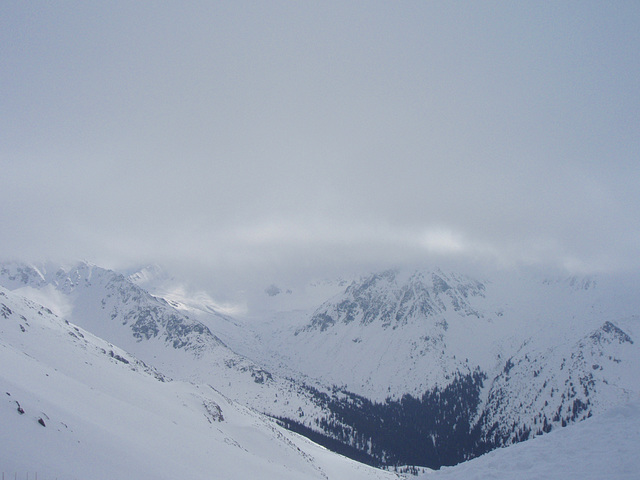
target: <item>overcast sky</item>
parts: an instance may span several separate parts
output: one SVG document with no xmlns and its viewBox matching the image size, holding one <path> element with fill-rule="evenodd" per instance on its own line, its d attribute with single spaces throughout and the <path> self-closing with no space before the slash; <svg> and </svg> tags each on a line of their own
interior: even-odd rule
<svg viewBox="0 0 640 480">
<path fill-rule="evenodd" d="M 5 0 L 0 4 L 0 255 L 5 258 L 82 258 L 117 268 L 150 262 L 188 265 L 210 272 L 268 272 L 272 275 L 442 261 L 512 265 L 539 265 L 579 272 L 640 268 L 640 2 L 439 2 L 134 2 L 34 2 Z"/>
</svg>

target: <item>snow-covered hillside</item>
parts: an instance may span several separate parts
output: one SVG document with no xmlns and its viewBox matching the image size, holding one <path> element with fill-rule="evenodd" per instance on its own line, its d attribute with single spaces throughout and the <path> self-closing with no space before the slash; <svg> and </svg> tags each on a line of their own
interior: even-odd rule
<svg viewBox="0 0 640 480">
<path fill-rule="evenodd" d="M 285 431 L 272 420 L 239 405 L 210 386 L 173 381 L 118 347 L 55 315 L 52 311 L 0 287 L 0 469 L 7 474 L 38 474 L 40 478 L 60 478 L 108 479 L 117 478 L 158 479 L 262 478 L 266 479 L 335 478 L 396 478 L 391 474 L 367 467 L 332 453 L 295 434 Z"/>
<path fill-rule="evenodd" d="M 536 480 L 540 479 L 555 480 L 577 479 L 584 480 L 634 480 L 638 478 L 640 470 L 640 460 L 638 456 L 638 450 L 640 446 L 640 399 L 636 399 L 628 404 L 615 407 L 603 414 L 523 443 L 496 450 L 477 458 L 452 467 L 426 473 L 420 476 L 418 480 L 483 480 L 487 479 L 500 480 Z"/>
</svg>

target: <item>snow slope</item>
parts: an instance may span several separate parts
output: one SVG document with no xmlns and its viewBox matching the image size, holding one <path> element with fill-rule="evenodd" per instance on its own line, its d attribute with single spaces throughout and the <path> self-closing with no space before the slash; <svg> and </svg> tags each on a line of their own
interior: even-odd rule
<svg viewBox="0 0 640 480">
<path fill-rule="evenodd" d="M 334 454 L 293 433 L 283 430 L 273 421 L 236 403 L 209 386 L 173 381 L 117 347 L 58 317 L 49 310 L 0 287 L 0 468 L 3 473 L 23 475 L 37 472 L 40 479 L 55 478 L 111 479 L 116 478 L 157 479 L 261 478 L 266 479 L 397 478 L 391 474 L 362 465 Z"/>
<path fill-rule="evenodd" d="M 531 440 L 494 451 L 477 458 L 452 467 L 447 467 L 421 475 L 419 480 L 508 480 L 569 479 L 592 480 L 636 480 L 640 475 L 640 399 L 636 398 L 628 404 L 616 407 L 600 415 Z"/>
</svg>

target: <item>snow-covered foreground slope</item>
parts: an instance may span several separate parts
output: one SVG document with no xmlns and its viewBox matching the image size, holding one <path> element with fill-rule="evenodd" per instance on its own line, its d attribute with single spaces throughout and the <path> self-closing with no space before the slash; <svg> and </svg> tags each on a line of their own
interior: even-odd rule
<svg viewBox="0 0 640 480">
<path fill-rule="evenodd" d="M 173 381 L 115 346 L 56 316 L 50 310 L 0 287 L 0 468 L 0 472 L 24 474 L 37 472 L 41 479 L 56 478 L 111 479 L 115 478 L 162 479 L 260 478 L 265 479 L 342 478 L 383 479 L 396 476 L 357 463 L 334 454 L 280 427 L 271 420 L 230 400 L 209 386 Z"/>
<path fill-rule="evenodd" d="M 496 450 L 477 458 L 453 467 L 448 467 L 419 476 L 420 480 L 514 480 L 536 480 L 540 479 L 555 480 L 575 479 L 586 480 L 634 480 L 640 478 L 640 399 L 636 399 L 627 405 L 616 407 L 603 414 L 537 438 L 505 448 Z"/>
</svg>

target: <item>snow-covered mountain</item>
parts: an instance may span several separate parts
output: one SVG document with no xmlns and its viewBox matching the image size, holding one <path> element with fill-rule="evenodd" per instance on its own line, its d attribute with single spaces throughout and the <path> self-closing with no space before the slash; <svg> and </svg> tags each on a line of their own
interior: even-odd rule
<svg viewBox="0 0 640 480">
<path fill-rule="evenodd" d="M 640 391 L 639 297 L 637 277 L 557 278 L 522 272 L 503 272 L 476 278 L 444 270 L 390 271 L 367 275 L 357 280 L 324 281 L 290 288 L 269 284 L 247 301 L 244 309 L 220 305 L 206 292 L 187 288 L 155 266 L 125 275 L 85 264 L 70 267 L 5 264 L 0 269 L 0 282 L 6 287 L 48 306 L 52 311 L 118 345 L 172 377 L 209 384 L 235 400 L 281 420 L 282 424 L 342 453 L 373 464 L 442 466 L 454 464 L 501 446 L 509 445 L 602 413 L 637 396 Z"/>
<path fill-rule="evenodd" d="M 522 275 L 480 280 L 454 273 L 445 273 L 437 269 L 433 271 L 402 272 L 390 271 L 370 275 L 353 282 L 332 298 L 306 312 L 274 314 L 272 321 L 257 326 L 264 345 L 269 346 L 305 374 L 323 379 L 375 400 L 400 397 L 405 394 L 419 395 L 435 385 L 445 385 L 455 372 L 468 373 L 478 367 L 489 374 L 503 369 L 508 358 L 523 350 L 548 347 L 566 341 L 574 342 L 601 327 L 606 322 L 633 324 L 633 315 L 639 312 L 640 300 L 630 291 L 621 299 L 624 289 L 577 288 L 578 280 L 554 281 Z"/>
<path fill-rule="evenodd" d="M 310 390 L 298 382 L 272 373 L 250 359 L 234 352 L 217 337 L 206 324 L 196 318 L 203 318 L 211 325 L 229 324 L 230 318 L 209 310 L 203 316 L 203 311 L 152 295 L 121 274 L 82 262 L 71 266 L 45 265 L 38 266 L 15 263 L 4 263 L 0 268 L 0 284 L 31 299 L 50 306 L 51 310 L 64 313 L 64 318 L 135 355 L 173 378 L 208 384 L 245 405 L 277 417 L 300 418 L 306 416 L 314 418 L 329 414 L 315 398 L 315 390 Z"/>
<path fill-rule="evenodd" d="M 273 340 L 280 341 L 276 350 L 285 351 L 292 357 L 290 361 L 305 373 L 342 385 L 354 392 L 380 401 L 391 395 L 411 393 L 419 394 L 458 371 L 467 373 L 471 371 L 465 358 L 474 353 L 465 347 L 453 348 L 456 340 L 468 337 L 470 332 L 486 321 L 483 306 L 472 299 L 484 299 L 485 284 L 465 277 L 448 277 L 441 272 L 428 275 L 423 272 L 402 275 L 393 270 L 377 274 L 373 274 L 351 284 L 341 293 L 320 305 L 308 318 L 299 317 L 305 322 L 301 325 L 293 325 L 288 334 Z"/>
<path fill-rule="evenodd" d="M 504 367 L 487 385 L 488 392 L 479 425 L 484 441 L 491 445 L 505 445 L 548 431 L 555 427 L 587 418 L 597 413 L 602 413 L 613 406 L 622 404 L 638 396 L 640 389 L 638 383 L 639 378 L 640 352 L 631 336 L 610 321 L 605 321 L 602 325 L 573 342 L 568 340 L 539 349 L 523 347 L 517 354 L 507 360 Z"/>
<path fill-rule="evenodd" d="M 152 340 L 171 345 L 176 349 L 185 349 L 197 356 L 225 345 L 204 325 L 176 312 L 165 300 L 157 298 L 128 281 L 123 275 L 82 262 L 69 267 L 43 265 L 39 268 L 33 265 L 7 264 L 0 267 L 0 277 L 4 286 L 26 295 L 43 300 L 47 304 L 54 304 L 65 317 L 81 325 L 102 338 L 126 340 L 127 345 Z M 121 336 L 122 329 L 131 334 Z"/>
<path fill-rule="evenodd" d="M 505 274 L 481 280 L 437 269 L 432 271 L 403 272 L 389 271 L 363 277 L 315 309 L 301 315 L 275 315 L 278 331 L 267 324 L 261 331 L 263 342 L 281 354 L 281 362 L 296 366 L 305 374 L 340 386 L 343 397 L 335 396 L 327 401 L 334 415 L 322 424 L 345 442 L 355 442 L 378 459 L 408 463 L 434 462 L 430 466 L 454 463 L 497 447 L 520 441 L 599 413 L 629 400 L 640 392 L 640 350 L 636 342 L 640 307 L 636 278 L 548 278 L 530 274 Z M 391 420 L 397 432 L 376 435 L 375 431 L 384 431 Z M 422 446 L 408 454 L 407 440 Z M 353 427 L 344 435 L 342 423 Z M 268 364 L 270 355 L 261 357 Z"/>
<path fill-rule="evenodd" d="M 139 479 L 212 478 L 318 479 L 366 478 L 391 479 L 395 475 L 368 467 L 332 453 L 297 435 L 283 429 L 272 420 L 238 404 L 209 385 L 174 381 L 118 347 L 53 314 L 50 309 L 36 304 L 13 292 L 0 287 L 0 470 L 8 475 L 39 474 L 39 478 L 88 479 L 133 478 Z"/>
</svg>

